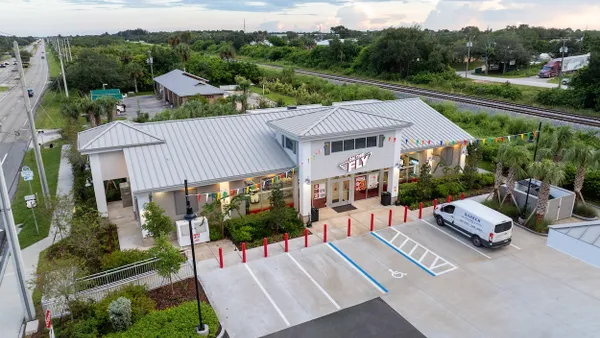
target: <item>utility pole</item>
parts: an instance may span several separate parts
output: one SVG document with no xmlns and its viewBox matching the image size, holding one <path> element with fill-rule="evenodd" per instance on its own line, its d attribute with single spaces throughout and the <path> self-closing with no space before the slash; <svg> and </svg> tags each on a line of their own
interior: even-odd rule
<svg viewBox="0 0 600 338">
<path fill-rule="evenodd" d="M 37 137 L 37 131 L 35 127 L 35 120 L 27 91 L 26 81 L 21 59 L 18 43 L 15 40 L 13 44 L 15 55 L 17 60 L 23 96 L 24 96 L 25 106 L 28 115 L 30 128 L 36 159 L 37 167 L 40 177 L 40 181 L 45 201 L 48 201 L 50 195 L 43 162 Z"/>
<path fill-rule="evenodd" d="M 60 39 L 61 38 L 57 39 L 58 45 L 58 51 L 61 68 L 61 71 L 63 79 L 64 87 L 66 98 L 69 98 L 68 87 L 67 88 L 66 75 L 64 69 L 63 60 L 60 45 Z"/>
<path fill-rule="evenodd" d="M 26 277 L 24 265 L 13 216 L 10 199 L 2 166 L 0 163 L 0 198 L 1 202 L 0 206 L 2 210 L 2 216 L 5 226 L 6 234 L 10 252 L 14 260 L 14 267 L 18 285 L 19 292 L 23 306 L 26 315 L 27 321 L 31 321 L 35 320 L 35 310 L 32 299 L 27 289 L 26 282 L 27 277 Z M 20 56 L 19 58 L 19 66 L 20 64 Z"/>
<path fill-rule="evenodd" d="M 66 38 L 68 50 L 69 56 L 69 61 L 72 62 L 73 62 L 71 50 L 69 39 L 68 37 Z"/>
<path fill-rule="evenodd" d="M 561 55 L 562 53 L 561 59 L 561 63 L 559 71 L 559 83 L 558 87 L 560 88 L 562 83 L 563 73 L 564 63 L 565 53 L 568 52 L 568 47 L 566 47 L 566 39 L 562 39 L 562 46 L 560 49 Z"/>
<path fill-rule="evenodd" d="M 468 52 L 467 59 L 467 65 L 465 73 L 465 78 L 469 77 L 468 76 L 470 65 L 470 54 L 472 46 L 473 46 L 472 37 L 469 37 L 469 41 L 467 43 Z"/>
<path fill-rule="evenodd" d="M 147 62 L 150 66 L 151 74 L 153 82 L 153 91 L 156 96 L 156 89 L 154 83 L 154 79 L 153 64 L 153 60 L 150 49 L 149 51 L 148 49 L 148 57 Z"/>
</svg>

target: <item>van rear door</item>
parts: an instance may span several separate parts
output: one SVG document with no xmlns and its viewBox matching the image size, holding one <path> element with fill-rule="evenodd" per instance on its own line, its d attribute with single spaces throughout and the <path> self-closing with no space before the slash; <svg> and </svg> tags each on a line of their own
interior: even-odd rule
<svg viewBox="0 0 600 338">
<path fill-rule="evenodd" d="M 493 242 L 502 242 L 511 238 L 512 236 L 512 221 L 508 221 L 498 224 L 497 223 L 494 227 L 494 235 Z"/>
</svg>

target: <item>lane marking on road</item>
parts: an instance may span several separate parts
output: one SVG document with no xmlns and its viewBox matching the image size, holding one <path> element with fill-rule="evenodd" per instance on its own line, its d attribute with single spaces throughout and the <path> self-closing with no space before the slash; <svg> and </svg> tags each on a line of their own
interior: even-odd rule
<svg viewBox="0 0 600 338">
<path fill-rule="evenodd" d="M 408 255 L 383 238 L 378 234 L 374 232 L 371 232 L 371 236 L 372 235 L 391 248 L 395 251 L 400 254 L 413 263 L 432 276 L 436 277 L 436 274 L 428 268 L 426 267 L 422 264 L 418 262 Z M 414 246 L 417 247 L 417 245 Z"/>
<path fill-rule="evenodd" d="M 517 249 L 517 250 L 521 250 L 521 248 L 511 243 L 510 246 L 511 246 Z"/>
<path fill-rule="evenodd" d="M 491 260 L 492 258 L 479 250 L 473 247 L 469 244 L 465 243 L 461 240 L 452 235 L 451 235 L 435 226 L 423 219 L 419 220 L 425 223 L 440 232 L 453 239 L 462 245 L 473 251 L 474 251 L 486 258 Z"/>
<path fill-rule="evenodd" d="M 382 293 L 386 293 L 389 291 L 371 276 L 338 248 L 332 243 L 328 243 L 329 248 L 341 257 L 353 268 L 357 271 L 369 282 Z"/>
<path fill-rule="evenodd" d="M 248 264 L 244 264 L 244 265 L 251 276 L 257 284 L 269 301 L 278 313 L 287 326 L 290 326 L 290 323 L 277 305 L 257 278 L 253 272 L 250 268 Z"/>
<path fill-rule="evenodd" d="M 1 164 L 3 165 L 7 157 L 8 153 L 6 153 L 3 158 Z"/>
<path fill-rule="evenodd" d="M 338 305 L 338 304 L 318 283 L 297 261 L 288 251 L 287 255 L 298 267 L 311 281 L 321 292 L 338 310 L 342 308 Z"/>
</svg>

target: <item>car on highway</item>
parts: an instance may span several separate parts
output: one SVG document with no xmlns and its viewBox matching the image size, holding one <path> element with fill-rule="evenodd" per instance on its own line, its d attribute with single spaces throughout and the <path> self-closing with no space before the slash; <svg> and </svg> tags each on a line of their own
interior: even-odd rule
<svg viewBox="0 0 600 338">
<path fill-rule="evenodd" d="M 33 97 L 34 93 L 32 89 L 30 87 L 27 91 L 28 95 L 28 97 Z"/>
<path fill-rule="evenodd" d="M 13 65 L 17 65 L 17 64 L 16 60 L 14 63 L 13 61 Z"/>
<path fill-rule="evenodd" d="M 6 68 L 5 64 L 1 63 L 0 64 L 0 68 Z"/>
<path fill-rule="evenodd" d="M 10 64 L 7 60 L 5 63 L 4 61 L 4 65 L 10 65 Z"/>
<path fill-rule="evenodd" d="M 484 246 L 490 248 L 500 247 L 509 245 L 512 240 L 512 234 L 513 222 L 511 218 L 478 202 L 467 199 L 442 204 L 433 212 L 436 222 L 439 226 L 448 226 L 461 234 L 470 238 L 473 245 L 477 247 Z"/>
<path fill-rule="evenodd" d="M 41 59 L 45 59 L 45 58 L 42 54 Z"/>
</svg>

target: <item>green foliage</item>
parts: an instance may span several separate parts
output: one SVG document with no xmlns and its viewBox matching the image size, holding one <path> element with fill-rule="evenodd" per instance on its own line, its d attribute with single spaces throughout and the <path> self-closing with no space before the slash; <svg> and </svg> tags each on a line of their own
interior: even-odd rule
<svg viewBox="0 0 600 338">
<path fill-rule="evenodd" d="M 111 302 L 108 307 L 109 318 L 111 323 L 113 327 L 116 331 L 122 331 L 127 329 L 132 324 L 131 319 L 131 301 L 124 297 L 119 297 L 119 298 Z"/>
<path fill-rule="evenodd" d="M 584 108 L 590 108 L 596 111 L 600 111 L 600 38 L 593 39 L 590 47 L 591 53 L 589 65 L 583 69 L 578 71 L 572 78 L 569 85 L 573 92 L 573 96 L 580 100 L 581 104 Z"/>
<path fill-rule="evenodd" d="M 433 184 L 431 170 L 431 166 L 427 160 L 421 167 L 418 179 L 416 183 L 417 198 L 422 201 L 423 200 L 427 200 L 431 198 L 433 191 Z"/>
<path fill-rule="evenodd" d="M 169 309 L 153 312 L 146 316 L 136 323 L 125 332 L 108 334 L 106 338 L 136 338 L 141 337 L 148 338 L 169 337 L 178 338 L 191 337 L 195 335 L 195 330 L 198 325 L 198 311 L 196 301 L 190 301 Z M 209 304 L 202 302 L 201 307 L 203 321 L 209 328 L 209 337 L 215 338 L 220 325 L 217 317 L 214 311 Z"/>
<path fill-rule="evenodd" d="M 581 203 L 576 203 L 573 212 L 576 215 L 589 218 L 593 218 L 598 216 L 598 212 L 597 209 L 589 205 Z"/>
<path fill-rule="evenodd" d="M 287 207 L 284 198 L 281 184 L 276 182 L 272 187 L 269 197 L 270 208 L 269 213 L 269 226 L 273 232 L 279 232 L 283 228 L 282 221 L 286 221 L 286 209 Z"/>
<path fill-rule="evenodd" d="M 445 199 L 449 195 L 456 196 L 463 192 L 468 193 L 464 190 L 466 185 L 465 181 L 466 179 L 463 173 L 462 175 L 458 175 L 458 180 L 445 177 L 431 179 L 431 184 L 432 188 L 430 197 L 420 197 L 424 195 L 419 187 L 418 182 L 408 183 L 399 184 L 399 200 L 402 205 L 414 205 L 420 202 L 427 202 L 434 199 Z M 493 186 L 494 182 L 494 174 L 482 174 L 476 173 L 472 189 L 480 189 Z"/>
<path fill-rule="evenodd" d="M 513 219 L 513 220 L 517 220 L 520 215 L 520 211 L 512 202 L 506 203 L 501 206 L 498 201 L 493 199 L 489 199 L 481 203 L 488 207 L 497 211 Z"/>
<path fill-rule="evenodd" d="M 190 99 L 181 106 L 173 109 L 168 109 L 161 112 L 152 117 L 150 121 L 154 122 L 159 121 L 171 120 L 217 116 L 239 114 L 234 105 L 227 101 L 221 100 L 211 104 L 202 100 Z M 144 122 L 144 118 L 138 120 L 138 122 Z"/>
<path fill-rule="evenodd" d="M 144 212 L 143 216 L 145 220 L 145 224 L 142 224 L 142 228 L 147 231 L 150 235 L 156 239 L 162 235 L 168 235 L 175 230 L 175 226 L 171 220 L 168 216 L 164 214 L 164 210 L 158 204 L 153 201 L 147 203 L 144 207 Z"/>
<path fill-rule="evenodd" d="M 103 256 L 102 256 L 100 264 L 102 271 L 108 270 L 122 266 L 138 262 L 147 259 L 154 257 L 149 251 L 145 251 L 136 249 L 128 249 L 126 250 L 117 250 Z"/>
<path fill-rule="evenodd" d="M 239 244 L 246 241 L 247 247 L 261 245 L 263 237 L 270 237 L 279 234 L 288 233 L 290 237 L 294 237 L 300 234 L 304 228 L 303 223 L 298 217 L 296 210 L 288 207 L 284 207 L 276 228 L 270 226 L 272 219 L 271 211 L 265 211 L 260 213 L 247 215 L 237 218 L 232 218 L 226 221 L 226 226 L 227 232 L 234 243 Z"/>
<path fill-rule="evenodd" d="M 577 99 L 575 94 L 572 89 L 566 89 L 553 88 L 551 89 L 546 89 L 541 91 L 536 95 L 535 100 L 538 103 L 545 106 L 554 107 L 569 107 L 578 108 L 581 106 Z"/>
<path fill-rule="evenodd" d="M 465 187 L 468 189 L 472 189 L 477 182 L 479 165 L 482 159 L 482 153 L 481 148 L 479 144 L 469 144 L 467 147 L 467 151 L 468 155 L 466 158 L 466 162 L 463 171 L 463 179 L 465 183 Z"/>
<path fill-rule="evenodd" d="M 89 50 L 83 50 L 65 70 L 68 81 L 69 90 L 78 90 L 84 94 L 88 94 L 92 90 L 102 88 L 103 84 L 107 84 L 107 88 L 120 88 L 126 80 L 126 78 L 121 71 L 119 61 L 115 58 Z"/>
<path fill-rule="evenodd" d="M 154 247 L 150 249 L 152 255 L 159 259 L 156 265 L 156 271 L 160 276 L 169 280 L 169 281 L 173 289 L 173 276 L 179 272 L 181 265 L 185 260 L 184 256 L 168 241 L 167 237 L 164 234 L 156 238 L 156 243 Z"/>
<path fill-rule="evenodd" d="M 257 83 L 261 75 L 259 68 L 253 64 L 245 62 L 231 62 L 225 61 L 218 57 L 196 54 L 192 54 L 186 65 L 188 72 L 189 72 L 207 79 L 214 85 L 233 84 L 236 76 L 241 76 L 252 82 Z"/>
</svg>

